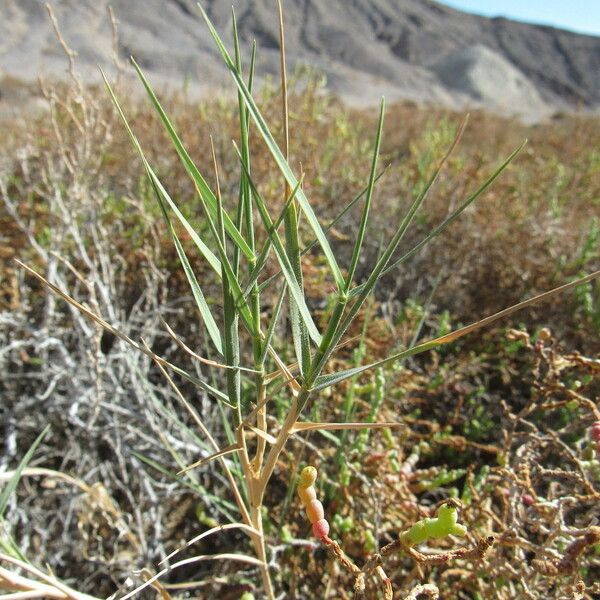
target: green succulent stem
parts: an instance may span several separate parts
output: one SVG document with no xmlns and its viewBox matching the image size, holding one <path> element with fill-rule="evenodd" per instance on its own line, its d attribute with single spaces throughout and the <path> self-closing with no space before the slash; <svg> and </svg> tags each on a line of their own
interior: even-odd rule
<svg viewBox="0 0 600 600">
<path fill-rule="evenodd" d="M 468 529 L 463 525 L 458 523 L 458 512 L 456 507 L 451 504 L 444 504 L 437 509 L 436 517 L 423 519 L 417 522 L 406 531 L 401 534 L 400 539 L 404 545 L 410 547 L 428 542 L 431 539 L 442 539 L 450 535 L 465 536 Z"/>
</svg>

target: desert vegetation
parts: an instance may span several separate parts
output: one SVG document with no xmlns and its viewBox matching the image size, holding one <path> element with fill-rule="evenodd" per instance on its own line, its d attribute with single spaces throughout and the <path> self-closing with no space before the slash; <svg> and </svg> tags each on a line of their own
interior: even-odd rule
<svg viewBox="0 0 600 600">
<path fill-rule="evenodd" d="M 1 272 L 2 463 L 0 498 L 0 588 L 11 598 L 315 598 L 594 598 L 600 593 L 600 433 L 600 305 L 597 278 L 600 230 L 600 124 L 597 118 L 562 115 L 535 127 L 477 112 L 469 116 L 404 103 L 374 111 L 350 111 L 324 92 L 319 74 L 304 70 L 252 92 L 252 52 L 221 48 L 239 96 L 190 101 L 184 94 L 157 94 L 136 64 L 146 101 L 115 80 L 104 87 L 83 87 L 65 41 L 72 72 L 71 85 L 43 85 L 49 112 L 24 122 L 5 123 L 0 172 Z M 483 320 L 521 302 L 522 310 Z"/>
</svg>

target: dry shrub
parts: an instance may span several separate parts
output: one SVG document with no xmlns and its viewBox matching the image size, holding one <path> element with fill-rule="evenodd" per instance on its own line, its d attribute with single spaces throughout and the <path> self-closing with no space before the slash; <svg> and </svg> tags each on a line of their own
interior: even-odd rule
<svg viewBox="0 0 600 600">
<path fill-rule="evenodd" d="M 598 361 L 563 349 L 547 330 L 542 330 L 534 342 L 526 332 L 511 330 L 494 354 L 495 363 L 484 361 L 473 368 L 450 360 L 444 379 L 434 388 L 427 384 L 437 376 L 438 363 L 433 359 L 424 374 L 405 369 L 388 375 L 388 390 L 403 389 L 403 397 L 394 400 L 392 391 L 379 417 L 402 414 L 408 428 L 398 436 L 375 435 L 367 450 L 360 454 L 351 443 L 343 449 L 351 475 L 347 480 L 331 468 L 335 463 L 334 448 L 322 448 L 311 464 L 320 464 L 329 498 L 325 511 L 333 525 L 332 535 L 356 565 L 382 564 L 400 599 L 423 582 L 439 589 L 441 598 L 592 598 L 598 594 L 600 537 L 596 514 L 600 491 L 600 469 L 590 426 L 600 415 L 597 399 L 600 368 Z M 460 522 L 468 525 L 467 541 L 457 546 L 449 540 L 430 543 L 415 554 L 397 544 L 399 533 L 421 518 L 433 516 L 434 508 L 454 495 L 460 508 Z M 343 597 L 353 597 L 356 573 L 346 567 L 335 547 L 329 550 L 330 567 L 319 567 L 320 553 L 312 560 L 314 550 L 310 546 L 304 552 L 290 551 L 288 556 L 299 573 L 312 572 L 322 587 Z M 511 375 L 502 385 L 488 386 L 483 399 L 473 394 L 478 382 L 496 380 L 499 369 Z M 483 401 L 494 421 L 474 427 L 473 409 Z M 374 597 L 383 584 L 373 571 L 367 579 L 367 597 Z M 290 526 L 294 537 L 305 535 L 306 524 L 302 518 L 296 527 Z M 299 593 L 316 587 L 311 580 L 304 587 L 298 578 Z M 481 553 L 471 551 L 481 543 Z M 518 390 L 507 391 L 518 383 Z"/>
</svg>

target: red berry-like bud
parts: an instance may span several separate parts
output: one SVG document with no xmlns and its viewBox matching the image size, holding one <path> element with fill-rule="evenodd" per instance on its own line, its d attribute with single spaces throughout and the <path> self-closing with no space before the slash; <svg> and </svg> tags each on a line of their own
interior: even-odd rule
<svg viewBox="0 0 600 600">
<path fill-rule="evenodd" d="M 329 532 L 330 528 L 328 521 L 325 519 L 320 519 L 312 525 L 313 534 L 316 538 L 321 539 L 327 536 Z"/>
<path fill-rule="evenodd" d="M 523 494 L 521 500 L 522 498 L 522 503 L 526 506 L 532 506 L 535 502 L 535 500 L 532 495 L 528 494 Z"/>
</svg>

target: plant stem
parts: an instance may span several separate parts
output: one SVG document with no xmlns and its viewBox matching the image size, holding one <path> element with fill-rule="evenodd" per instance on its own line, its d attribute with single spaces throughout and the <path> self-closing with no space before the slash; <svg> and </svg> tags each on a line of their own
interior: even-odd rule
<svg viewBox="0 0 600 600">
<path fill-rule="evenodd" d="M 320 345 L 312 360 L 311 369 L 304 384 L 306 388 L 310 388 L 323 369 L 327 360 L 335 348 L 336 342 L 334 342 L 335 336 L 337 332 L 339 324 L 343 316 L 347 303 L 347 296 L 343 294 L 338 297 L 333 311 L 329 319 L 327 328 L 323 335 Z"/>
<path fill-rule="evenodd" d="M 264 377 L 262 374 L 256 376 L 257 394 L 256 405 L 260 407 L 257 411 L 256 418 L 257 428 L 265 432 L 267 431 L 266 408 L 264 401 L 266 397 L 266 386 L 264 382 Z M 256 472 L 260 472 L 262 466 L 264 454 L 266 447 L 266 440 L 259 436 L 257 440 L 257 447 L 255 457 L 253 461 L 253 466 Z"/>
<path fill-rule="evenodd" d="M 294 399 L 279 433 L 267 456 L 259 481 L 259 487 L 263 488 L 263 493 L 271 477 L 278 458 L 291 434 L 292 430 L 298 419 L 302 409 L 306 403 L 310 395 L 310 391 L 303 391 Z"/>
<path fill-rule="evenodd" d="M 268 565 L 264 537 L 261 508 L 264 494 L 264 486 L 259 484 L 251 486 L 251 499 L 250 514 L 252 525 L 256 530 L 260 532 L 260 536 L 256 534 L 252 536 L 256 554 L 261 563 L 260 569 L 263 586 L 266 596 L 270 600 L 274 600 L 275 597 Z M 254 478 L 254 482 L 259 482 Z"/>
</svg>

